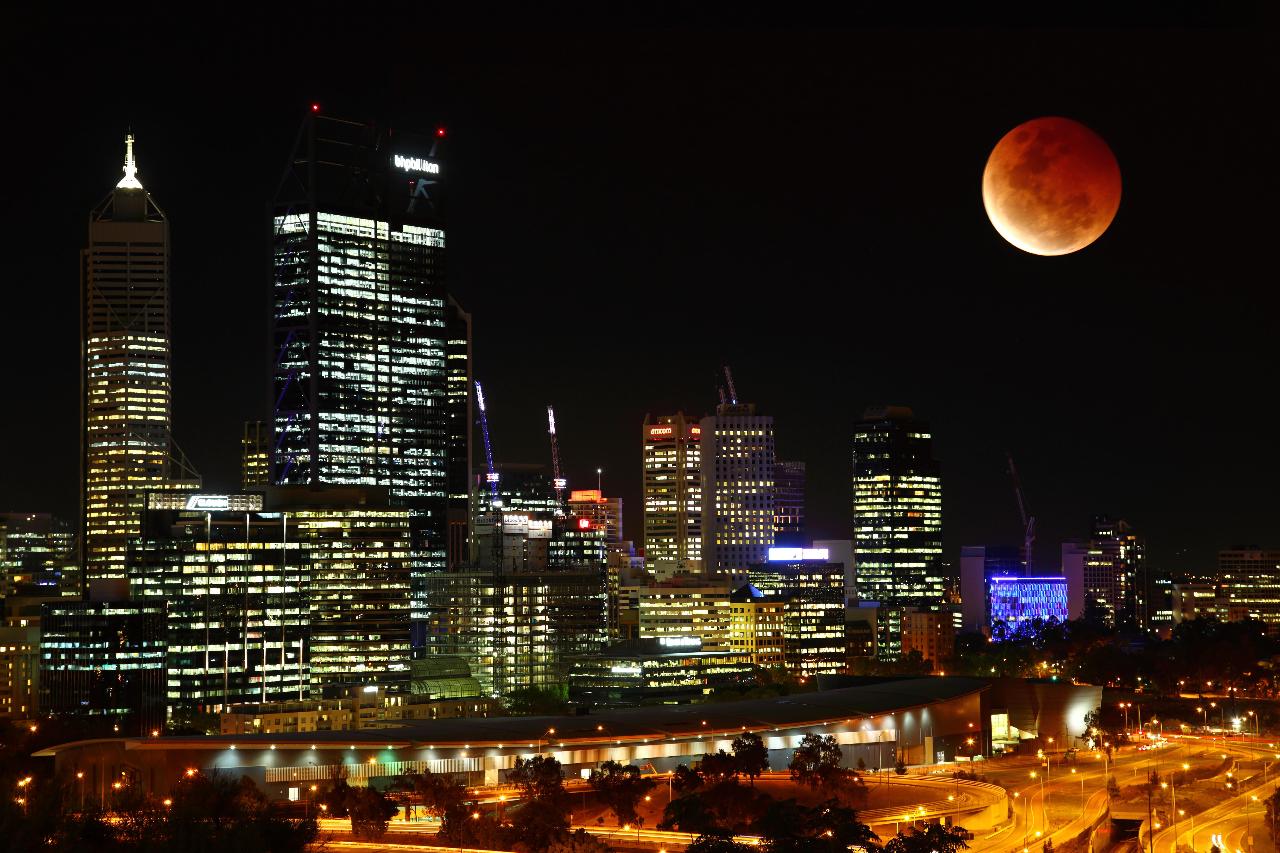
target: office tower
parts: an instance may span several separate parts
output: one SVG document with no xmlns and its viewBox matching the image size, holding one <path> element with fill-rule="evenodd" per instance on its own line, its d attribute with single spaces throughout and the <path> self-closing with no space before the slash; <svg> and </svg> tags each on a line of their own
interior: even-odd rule
<svg viewBox="0 0 1280 853">
<path fill-rule="evenodd" d="M 655 582 L 636 591 L 639 637 L 672 641 L 678 638 L 696 638 L 701 641 L 701 648 L 708 650 L 727 649 L 729 645 L 731 606 L 730 601 L 731 585 L 727 579 L 711 579 L 693 575 L 680 575 L 668 581 Z"/>
<path fill-rule="evenodd" d="M 471 317 L 450 295 L 446 347 L 446 385 L 449 452 L 448 458 L 447 565 L 451 568 L 465 563 L 469 558 L 469 536 L 471 515 L 472 461 L 471 439 L 473 432 L 472 387 Z"/>
<path fill-rule="evenodd" d="M 926 424 L 916 420 L 911 409 L 903 407 L 868 408 L 853 434 L 853 522 L 859 596 L 885 604 L 934 603 L 942 601 L 948 584 L 940 563 L 942 556 L 942 485 L 939 465 L 933 455 L 932 436 Z"/>
<path fill-rule="evenodd" d="M 447 567 L 450 514 L 457 523 L 470 438 L 468 374 L 469 320 L 445 290 L 445 234 L 440 204 L 446 169 L 440 157 L 444 131 L 425 136 L 324 115 L 316 107 L 306 116 L 276 194 L 271 222 L 273 272 L 272 481 L 281 485 L 386 487 L 393 501 L 412 510 L 415 577 Z"/>
<path fill-rule="evenodd" d="M 309 660 L 311 560 L 296 526 L 285 513 L 264 512 L 262 495 L 150 494 L 141 536 L 129 545 L 130 599 L 166 606 L 165 633 L 168 675 L 166 700 L 170 711 L 180 715 L 225 711 L 228 706 L 248 702 L 277 702 L 310 695 Z M 352 621 L 351 630 L 362 629 Z"/>
<path fill-rule="evenodd" d="M 775 511 L 775 455 L 772 417 L 755 414 L 755 404 L 719 403 L 715 415 L 701 420 L 703 507 L 703 571 L 708 574 L 733 574 L 766 560 L 768 550 L 774 543 Z"/>
<path fill-rule="evenodd" d="M 130 594 L 135 601 L 167 603 L 166 633 L 169 707 L 180 712 L 208 712 L 247 702 L 274 702 L 344 694 L 352 687 L 383 686 L 406 691 L 410 680 L 410 575 L 412 567 L 409 508 L 391 506 L 386 489 L 355 487 L 282 487 L 267 489 L 267 495 L 151 494 L 143 534 L 130 548 Z"/>
<path fill-rule="evenodd" d="M 46 603 L 41 616 L 40 709 L 45 714 L 86 716 L 101 719 L 103 734 L 111 731 L 112 724 L 119 725 L 119 734 L 145 736 L 165 725 L 166 668 L 165 603 L 127 601 L 123 596 L 125 582 L 113 578 L 117 585 L 105 586 L 96 580 L 90 587 L 89 600 Z"/>
<path fill-rule="evenodd" d="M 270 484 L 270 450 L 268 425 L 263 421 L 245 421 L 241 442 L 241 489 L 247 491 L 265 488 Z"/>
<path fill-rule="evenodd" d="M 562 690 L 568 682 L 568 657 L 598 651 L 608 640 L 604 531 L 581 526 L 580 519 L 506 512 L 477 517 L 474 529 L 477 563 L 426 577 L 428 618 L 425 633 L 426 659 L 445 654 L 463 659 L 487 695 L 504 696 L 530 688 Z"/>
<path fill-rule="evenodd" d="M 673 416 L 646 417 L 642 429 L 643 490 L 644 494 L 644 554 L 649 570 L 669 574 L 681 571 L 699 571 L 702 565 L 703 529 L 703 494 L 701 466 L 701 426 L 679 412 Z"/>
<path fill-rule="evenodd" d="M 1211 616 L 1227 622 L 1230 616 L 1224 610 L 1227 600 L 1219 595 L 1218 586 L 1214 583 L 1195 582 L 1187 581 L 1173 584 L 1172 599 L 1172 617 L 1175 624 L 1200 618 Z"/>
<path fill-rule="evenodd" d="M 1218 609 L 1220 617 L 1235 621 L 1246 619 L 1258 619 L 1270 625 L 1280 624 L 1280 551 L 1248 548 L 1221 550 L 1218 556 Z"/>
<path fill-rule="evenodd" d="M 88 245 L 81 253 L 82 424 L 81 443 L 81 549 L 86 583 L 97 578 L 124 578 L 127 540 L 138 534 L 146 492 L 172 488 L 173 474 L 189 482 L 197 477 L 173 446 L 171 431 L 171 403 L 168 221 L 138 178 L 131 134 L 127 138 L 124 177 L 89 216 Z"/>
<path fill-rule="evenodd" d="M 23 627 L 15 626 L 0 627 L 0 718 L 20 719 L 33 718 L 38 710 L 40 662 L 40 629 L 36 624 Z"/>
<path fill-rule="evenodd" d="M 774 534 L 775 544 L 782 546 L 801 546 L 807 543 L 805 532 L 805 463 L 794 461 L 776 461 L 774 468 L 775 492 L 775 517 Z"/>
<path fill-rule="evenodd" d="M 1091 599 L 1108 625 L 1143 629 L 1147 628 L 1145 546 L 1126 521 L 1101 515 L 1093 518 L 1093 533 L 1084 562 L 1084 581 L 1086 598 Z"/>
<path fill-rule="evenodd" d="M 786 646 L 785 637 L 786 613 L 788 601 L 782 597 L 766 597 L 757 589 L 747 583 L 731 593 L 730 601 L 729 648 L 733 651 L 749 654 L 754 665 L 763 668 L 784 667 Z"/>
<path fill-rule="evenodd" d="M 11 597 L 23 594 L 23 590 L 38 590 L 51 597 L 58 597 L 65 592 L 79 592 L 75 535 L 69 524 L 49 513 L 0 513 L 0 593 L 7 602 Z"/>
<path fill-rule="evenodd" d="M 767 562 L 752 566 L 747 574 L 751 594 L 784 601 L 784 658 L 788 670 L 805 676 L 839 671 L 846 666 L 846 626 L 845 572 L 842 564 L 830 562 L 828 552 L 823 549 L 771 548 Z"/>
<path fill-rule="evenodd" d="M 645 705 L 674 705 L 703 701 L 722 687 L 742 688 L 754 683 L 754 665 L 749 653 L 736 650 L 703 650 L 697 640 L 672 643 L 656 638 L 630 640 L 613 644 L 595 653 L 574 656 L 570 659 L 569 697 L 572 702 L 603 708 L 632 708 Z"/>
<path fill-rule="evenodd" d="M 620 543 L 623 537 L 622 501 L 620 497 L 606 498 L 599 489 L 571 491 L 567 506 L 570 515 L 590 519 L 594 528 L 603 529 L 607 543 Z"/>
<path fill-rule="evenodd" d="M 844 567 L 845 575 L 845 597 L 848 602 L 855 602 L 859 600 L 859 596 L 856 586 L 856 567 L 853 540 L 847 539 L 839 540 L 813 540 L 812 548 L 827 551 L 829 561 L 840 564 Z"/>
</svg>

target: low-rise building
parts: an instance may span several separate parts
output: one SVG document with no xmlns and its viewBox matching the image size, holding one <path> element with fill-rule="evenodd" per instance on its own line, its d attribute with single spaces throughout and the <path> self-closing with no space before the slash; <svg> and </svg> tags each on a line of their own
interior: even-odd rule
<svg viewBox="0 0 1280 853">
<path fill-rule="evenodd" d="M 351 731 L 397 727 L 407 721 L 413 721 L 501 715 L 501 705 L 496 699 L 476 696 L 442 699 L 420 694 L 388 693 L 379 688 L 364 689 L 342 698 L 278 703 L 237 705 L 219 715 L 221 734 L 265 734 Z"/>
<path fill-rule="evenodd" d="M 627 707 L 656 704 L 682 704 L 697 700 L 721 686 L 745 684 L 752 679 L 755 667 L 750 653 L 730 650 L 704 650 L 700 641 L 695 638 L 664 637 L 628 641 L 611 645 L 594 654 L 576 656 L 570 659 L 570 700 L 602 707 Z"/>
</svg>

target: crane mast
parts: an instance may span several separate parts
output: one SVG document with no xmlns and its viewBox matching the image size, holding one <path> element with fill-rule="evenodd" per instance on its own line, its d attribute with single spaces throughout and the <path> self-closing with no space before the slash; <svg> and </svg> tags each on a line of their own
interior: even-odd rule
<svg viewBox="0 0 1280 853">
<path fill-rule="evenodd" d="M 556 430 L 555 417 L 553 407 L 548 405 L 547 410 L 553 466 L 553 485 L 556 496 L 556 515 L 564 515 L 564 493 L 567 487 L 567 481 L 562 475 Z"/>
<path fill-rule="evenodd" d="M 1031 574 L 1032 564 L 1032 557 L 1035 535 L 1035 516 L 1028 516 L 1021 483 L 1011 452 L 1007 452 L 1008 470 L 1012 478 L 1021 518 L 1024 529 L 1024 556 L 1027 573 Z"/>
<path fill-rule="evenodd" d="M 487 414 L 485 401 L 481 385 L 479 381 L 474 382 L 487 464 L 486 479 L 488 483 L 490 492 L 490 506 L 494 509 L 500 508 L 502 503 L 499 494 L 499 476 L 495 469 L 487 420 Z"/>
<path fill-rule="evenodd" d="M 729 366 L 725 365 L 723 371 L 725 376 L 729 399 L 732 405 L 738 405 L 738 398 L 732 376 Z"/>
</svg>

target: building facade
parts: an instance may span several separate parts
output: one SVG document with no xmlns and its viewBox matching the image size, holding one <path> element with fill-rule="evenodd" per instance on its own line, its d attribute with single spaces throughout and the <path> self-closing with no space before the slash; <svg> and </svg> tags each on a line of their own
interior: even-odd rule
<svg viewBox="0 0 1280 853">
<path fill-rule="evenodd" d="M 281 485 L 385 487 L 394 503 L 411 509 L 416 599 L 421 604 L 421 575 L 444 570 L 448 562 L 450 507 L 455 523 L 464 512 L 470 438 L 469 321 L 445 290 L 445 235 L 441 205 L 446 167 L 440 157 L 443 134 L 419 135 L 324 115 L 314 109 L 305 119 L 276 196 L 271 221 L 273 273 L 272 482 Z"/>
<path fill-rule="evenodd" d="M 989 578 L 988 591 L 988 609 L 992 626 L 1001 623 L 1007 632 L 1014 632 L 1022 623 L 1053 620 L 1064 623 L 1069 618 L 1067 579 L 1061 576 L 1046 576 L 1028 577 L 995 575 Z"/>
<path fill-rule="evenodd" d="M 801 546 L 807 543 L 805 527 L 805 509 L 806 469 L 804 461 L 776 461 L 774 469 L 775 491 L 775 515 L 774 536 L 775 544 L 782 546 Z"/>
<path fill-rule="evenodd" d="M 946 597 L 947 581 L 942 564 L 942 484 L 940 466 L 934 456 L 930 429 L 906 407 L 869 408 L 855 429 L 853 439 L 853 523 L 859 597 L 886 605 L 940 602 Z M 894 657 L 902 650 L 891 627 L 878 649 L 881 656 Z"/>
<path fill-rule="evenodd" d="M 644 511 L 644 556 L 650 568 L 669 567 L 669 573 L 700 570 L 702 564 L 703 530 L 703 506 L 701 426 L 681 413 L 652 419 L 646 416 L 642 429 L 642 448 Z"/>
<path fill-rule="evenodd" d="M 268 423 L 262 421 L 245 421 L 241 441 L 241 489 L 245 491 L 264 488 L 270 484 L 270 435 Z"/>
<path fill-rule="evenodd" d="M 1144 543 L 1125 520 L 1101 515 L 1094 517 L 1092 536 L 1088 544 L 1083 566 L 1085 597 L 1092 601 L 1109 625 L 1134 627 L 1144 629 L 1148 626 L 1147 593 L 1147 579 Z"/>
<path fill-rule="evenodd" d="M 171 337 L 169 294 L 169 230 L 167 218 L 138 179 L 131 134 L 127 139 L 124 178 L 90 214 L 87 245 L 81 254 L 81 543 L 85 582 L 102 578 L 124 578 L 128 539 L 139 534 L 146 493 L 172 487 L 175 475 L 188 482 L 197 478 L 173 445 L 171 431 L 172 391 L 170 359 Z"/>
<path fill-rule="evenodd" d="M 641 639 L 672 640 L 679 638 L 697 638 L 704 650 L 721 650 L 729 647 L 731 608 L 730 600 L 731 584 L 726 580 L 711 579 L 692 575 L 682 575 L 666 581 L 639 588 L 635 593 L 638 613 L 638 635 Z"/>
<path fill-rule="evenodd" d="M 916 651 L 937 670 L 955 655 L 955 634 L 954 621 L 950 612 L 943 610 L 927 610 L 920 608 L 908 607 L 900 615 L 902 654 L 906 655 Z"/>
<path fill-rule="evenodd" d="M 1280 625 L 1280 551 L 1256 549 L 1231 549 L 1218 552 L 1218 596 L 1221 600 L 1219 610 L 1229 619 L 1251 618 L 1260 620 L 1271 626 Z"/>
<path fill-rule="evenodd" d="M 605 497 L 599 489 L 571 491 L 567 506 L 570 515 L 590 519 L 593 527 L 604 530 L 606 542 L 617 543 L 623 541 L 622 499 L 618 497 L 612 498 Z"/>
<path fill-rule="evenodd" d="M 773 546 L 776 520 L 775 459 L 773 420 L 770 416 L 757 415 L 753 404 L 723 403 L 717 406 L 716 415 L 702 419 L 703 550 L 703 571 L 708 574 L 734 574 L 767 560 L 767 550 Z"/>
<path fill-rule="evenodd" d="M 624 708 L 658 704 L 683 704 L 704 699 L 719 687 L 744 685 L 752 681 L 754 669 L 751 653 L 734 650 L 703 651 L 698 640 L 676 642 L 655 638 L 628 641 L 611 645 L 595 653 L 570 658 L 569 695 L 572 701 L 604 708 Z"/>
<path fill-rule="evenodd" d="M 789 671 L 806 676 L 839 671 L 845 668 L 847 659 L 845 579 L 844 565 L 827 561 L 825 552 L 819 552 L 811 558 L 792 559 L 787 555 L 754 567 L 748 572 L 749 589 L 766 599 L 777 599 L 785 602 L 783 617 L 784 660 Z M 773 549 L 776 554 L 790 549 Z"/>
</svg>

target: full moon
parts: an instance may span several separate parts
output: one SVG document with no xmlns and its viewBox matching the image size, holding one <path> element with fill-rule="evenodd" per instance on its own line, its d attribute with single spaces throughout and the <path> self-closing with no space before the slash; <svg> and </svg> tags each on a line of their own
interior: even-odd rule
<svg viewBox="0 0 1280 853">
<path fill-rule="evenodd" d="M 991 223 L 1003 238 L 1019 249 L 1036 255 L 1051 256 L 1069 254 L 1090 245 L 1107 230 L 1118 209 L 1121 193 L 1121 178 L 1117 161 L 1107 144 L 1089 128 L 1068 118 L 1043 117 L 1024 122 L 1005 135 L 994 148 L 984 170 L 982 186 L 983 203 Z"/>
</svg>

